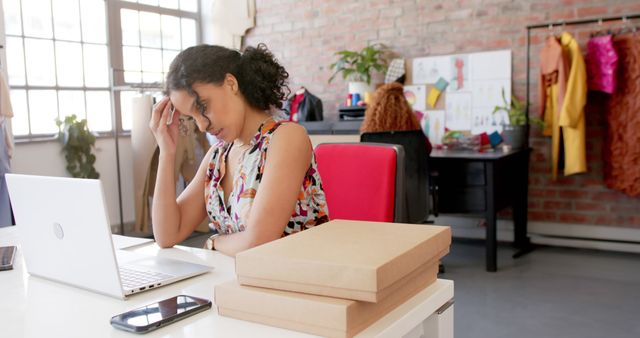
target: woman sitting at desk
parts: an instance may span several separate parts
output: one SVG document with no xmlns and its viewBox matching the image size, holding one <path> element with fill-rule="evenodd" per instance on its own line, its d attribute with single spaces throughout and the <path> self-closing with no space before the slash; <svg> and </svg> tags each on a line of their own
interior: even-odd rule
<svg viewBox="0 0 640 338">
<path fill-rule="evenodd" d="M 328 221 L 328 213 L 324 194 L 310 140 L 304 128 L 298 124 L 278 122 L 274 118 L 275 111 L 280 108 L 288 93 L 287 80 L 289 75 L 264 45 L 248 47 L 243 53 L 219 46 L 201 45 L 185 49 L 172 62 L 167 76 L 166 89 L 168 97 L 163 98 L 153 110 L 150 126 L 160 148 L 159 164 L 152 208 L 153 229 L 156 242 L 162 247 L 170 247 L 186 239 L 207 216 L 211 220 L 210 227 L 218 232 L 207 240 L 207 247 L 231 256 L 239 252 Z M 210 148 L 199 168 L 196 177 L 176 200 L 174 165 L 179 113 L 193 118 L 201 131 L 207 131 L 218 139 L 218 143 Z"/>
<path fill-rule="evenodd" d="M 378 88 L 374 95 L 372 104 L 367 107 L 364 120 L 361 126 L 361 133 L 369 133 L 393 131 L 405 131 L 422 130 L 419 122 L 412 108 L 407 101 L 404 95 L 404 90 L 402 84 L 395 82 L 384 85 Z M 431 152 L 432 147 L 427 137 L 425 139 L 428 153 Z"/>
</svg>

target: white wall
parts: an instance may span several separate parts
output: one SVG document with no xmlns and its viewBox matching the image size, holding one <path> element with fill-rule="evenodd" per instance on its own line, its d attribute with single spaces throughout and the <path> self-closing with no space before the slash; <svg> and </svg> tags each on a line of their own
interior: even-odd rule
<svg viewBox="0 0 640 338">
<path fill-rule="evenodd" d="M 15 173 L 50 176 L 70 176 L 66 171 L 66 162 L 59 142 L 55 141 L 47 142 L 17 143 L 15 149 L 11 163 L 13 172 Z M 106 197 L 110 224 L 119 226 L 119 218 L 118 193 L 116 167 L 115 146 L 114 138 L 99 138 L 96 142 L 96 170 L 100 173 L 100 177 Z M 121 137 L 119 142 L 120 146 L 120 163 L 123 206 L 123 215 L 125 224 L 135 222 L 133 182 L 132 151 L 129 137 Z"/>
</svg>

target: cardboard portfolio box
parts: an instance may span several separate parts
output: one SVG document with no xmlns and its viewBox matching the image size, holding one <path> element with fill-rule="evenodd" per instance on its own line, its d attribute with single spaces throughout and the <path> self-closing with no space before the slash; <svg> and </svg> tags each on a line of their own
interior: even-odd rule
<svg viewBox="0 0 640 338">
<path fill-rule="evenodd" d="M 451 242 L 451 231 L 449 227 L 411 224 L 335 220 L 321 225 L 240 253 L 236 257 L 236 271 L 240 284 L 261 287 L 372 302 L 377 302 L 389 296 L 398 286 L 394 284 L 427 262 L 440 258 L 447 253 Z"/>
<path fill-rule="evenodd" d="M 438 269 L 438 261 L 434 260 L 418 268 L 411 278 L 402 278 L 402 284 L 396 291 L 377 303 L 366 302 L 312 295 L 308 294 L 241 285 L 236 281 L 215 286 L 215 303 L 220 315 L 327 337 L 351 337 L 363 330 L 430 285 L 435 281 Z"/>
</svg>

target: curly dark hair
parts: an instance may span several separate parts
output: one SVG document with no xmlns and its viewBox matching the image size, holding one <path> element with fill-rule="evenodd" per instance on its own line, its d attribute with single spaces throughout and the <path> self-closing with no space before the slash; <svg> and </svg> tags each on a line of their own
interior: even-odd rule
<svg viewBox="0 0 640 338">
<path fill-rule="evenodd" d="M 170 66 L 166 82 L 166 93 L 175 90 L 186 90 L 199 100 L 198 96 L 192 88 L 193 84 L 199 82 L 206 83 L 221 84 L 227 74 L 231 74 L 237 79 L 240 92 L 252 107 L 263 110 L 269 110 L 273 108 L 282 108 L 283 102 L 290 93 L 288 82 L 289 74 L 268 49 L 265 44 L 261 43 L 254 47 L 248 47 L 242 52 L 217 45 L 200 45 L 187 48 L 176 56 Z"/>
</svg>

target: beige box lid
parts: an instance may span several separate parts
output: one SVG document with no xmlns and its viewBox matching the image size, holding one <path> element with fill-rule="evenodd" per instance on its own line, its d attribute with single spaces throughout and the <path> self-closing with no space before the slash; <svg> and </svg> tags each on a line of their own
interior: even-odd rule
<svg viewBox="0 0 640 338">
<path fill-rule="evenodd" d="M 307 294 L 240 285 L 236 280 L 215 286 L 215 302 L 220 315 L 323 336 L 334 337 L 350 337 L 363 330 L 430 285 L 436 280 L 438 268 L 437 262 L 430 262 L 418 268 L 413 274 L 402 279 L 401 286 L 393 293 L 380 302 L 374 303 L 319 296 Z"/>
<path fill-rule="evenodd" d="M 440 258 L 447 253 L 451 242 L 451 231 L 449 227 L 443 226 L 336 220 L 321 225 L 240 253 L 236 257 L 236 272 L 240 282 L 247 285 L 278 288 L 284 290 L 313 293 L 321 295 L 373 302 L 381 300 L 388 294 L 385 290 L 427 262 Z"/>
</svg>

